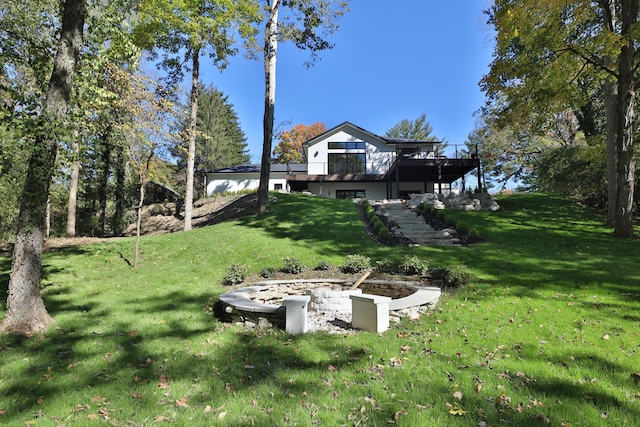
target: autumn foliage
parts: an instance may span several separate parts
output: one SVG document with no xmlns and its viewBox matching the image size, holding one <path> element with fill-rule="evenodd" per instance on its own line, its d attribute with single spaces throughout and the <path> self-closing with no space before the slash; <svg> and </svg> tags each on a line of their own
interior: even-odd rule
<svg viewBox="0 0 640 427">
<path fill-rule="evenodd" d="M 273 151 L 273 160 L 278 163 L 302 163 L 304 160 L 303 143 L 325 132 L 327 128 L 321 121 L 311 125 L 298 124 L 289 130 L 282 131 L 279 135 L 279 142 Z"/>
</svg>

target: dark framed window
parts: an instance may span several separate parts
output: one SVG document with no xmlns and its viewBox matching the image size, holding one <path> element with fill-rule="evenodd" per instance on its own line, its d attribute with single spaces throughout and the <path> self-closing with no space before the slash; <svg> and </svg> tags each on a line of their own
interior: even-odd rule
<svg viewBox="0 0 640 427">
<path fill-rule="evenodd" d="M 281 190 L 283 189 L 283 185 L 280 183 L 275 183 L 274 186 L 274 190 Z"/>
<path fill-rule="evenodd" d="M 348 142 L 329 142 L 328 144 L 328 148 L 331 149 L 357 150 L 362 149 L 363 151 L 366 147 L 365 146 L 365 142 L 361 141 L 352 141 Z"/>
<path fill-rule="evenodd" d="M 366 197 L 365 192 L 365 190 L 336 190 L 335 194 L 337 199 L 345 199 L 364 198 Z"/>
<path fill-rule="evenodd" d="M 364 174 L 366 170 L 366 155 L 363 153 L 328 153 L 328 170 L 330 174 Z"/>
</svg>

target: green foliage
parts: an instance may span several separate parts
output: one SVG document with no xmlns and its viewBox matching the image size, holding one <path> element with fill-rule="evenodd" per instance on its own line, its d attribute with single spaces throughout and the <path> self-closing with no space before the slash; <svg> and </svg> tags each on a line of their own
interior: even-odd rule
<svg viewBox="0 0 640 427">
<path fill-rule="evenodd" d="M 290 274 L 297 274 L 301 273 L 304 269 L 304 265 L 299 259 L 292 257 L 284 258 L 284 265 L 281 269 L 282 272 Z"/>
<path fill-rule="evenodd" d="M 535 184 L 537 188 L 543 191 L 559 193 L 573 198 L 589 206 L 600 209 L 604 209 L 607 201 L 606 157 L 604 143 L 591 145 L 578 145 L 571 147 L 557 147 L 546 150 L 540 155 L 535 164 Z"/>
<path fill-rule="evenodd" d="M 364 271 L 370 268 L 371 266 L 370 258 L 363 255 L 353 254 L 347 257 L 346 263 L 339 268 L 344 273 L 350 274 L 355 273 L 359 273 Z"/>
<path fill-rule="evenodd" d="M 385 242 L 389 240 L 390 238 L 390 233 L 388 229 L 384 226 L 382 226 L 377 232 L 378 239 L 381 241 Z"/>
<path fill-rule="evenodd" d="M 402 274 L 409 275 L 415 275 L 422 276 L 426 274 L 429 270 L 429 262 L 418 257 L 414 255 L 405 257 L 400 264 L 398 269 Z"/>
<path fill-rule="evenodd" d="M 375 266 L 376 271 L 382 274 L 397 274 L 399 269 L 398 268 L 398 263 L 391 259 L 384 259 L 382 260 L 376 261 L 376 268 Z"/>
<path fill-rule="evenodd" d="M 440 139 L 436 136 L 432 134 L 433 128 L 427 119 L 425 113 L 422 113 L 417 119 L 413 120 L 404 119 L 387 130 L 385 137 L 429 141 L 439 141 Z"/>
<path fill-rule="evenodd" d="M 241 283 L 245 280 L 247 267 L 245 266 L 237 264 L 233 264 L 227 267 L 227 272 L 222 282 L 222 286 L 232 286 Z"/>
<path fill-rule="evenodd" d="M 316 266 L 314 269 L 314 270 L 319 271 L 327 271 L 331 269 L 331 264 L 326 260 L 321 260 Z"/>
<path fill-rule="evenodd" d="M 462 264 L 458 265 L 454 265 L 450 267 L 445 267 L 437 266 L 430 269 L 430 274 L 432 279 L 437 281 L 445 288 L 458 288 L 467 285 L 473 277 L 465 265 Z"/>
<path fill-rule="evenodd" d="M 381 229 L 385 227 L 383 222 L 377 217 L 372 221 L 372 227 L 375 233 L 378 233 L 380 230 Z"/>
<path fill-rule="evenodd" d="M 477 227 L 471 227 L 471 228 L 468 232 L 468 237 L 472 239 L 479 239 L 481 236 L 479 231 Z"/>
<path fill-rule="evenodd" d="M 250 159 L 246 137 L 240 126 L 239 119 L 227 96 L 212 86 L 199 85 L 198 105 L 195 168 L 197 170 L 209 171 L 248 163 Z M 178 159 L 178 166 L 183 170 L 186 166 L 187 148 L 184 142 L 180 145 L 176 146 L 171 149 L 172 154 Z M 182 131 L 186 132 L 189 126 L 188 114 L 184 113 L 184 120 L 181 124 Z"/>
<path fill-rule="evenodd" d="M 264 267 L 264 268 L 260 270 L 259 275 L 264 278 L 272 278 L 276 277 L 278 271 L 276 268 L 272 267 Z"/>
</svg>

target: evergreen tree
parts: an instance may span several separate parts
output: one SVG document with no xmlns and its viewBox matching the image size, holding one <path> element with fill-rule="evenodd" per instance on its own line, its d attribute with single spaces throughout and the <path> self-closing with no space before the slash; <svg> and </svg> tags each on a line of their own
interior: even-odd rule
<svg viewBox="0 0 640 427">
<path fill-rule="evenodd" d="M 198 111 L 195 166 L 196 170 L 206 171 L 248 163 L 250 159 L 247 146 L 246 137 L 240 126 L 238 117 L 226 95 L 219 91 L 214 86 L 200 86 Z"/>
</svg>

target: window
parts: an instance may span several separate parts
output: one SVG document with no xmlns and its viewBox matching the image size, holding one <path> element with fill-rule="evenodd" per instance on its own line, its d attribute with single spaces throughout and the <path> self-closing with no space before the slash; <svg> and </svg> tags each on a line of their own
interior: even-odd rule
<svg viewBox="0 0 640 427">
<path fill-rule="evenodd" d="M 280 183 L 275 183 L 274 186 L 274 190 L 281 190 L 283 189 L 283 185 Z"/>
<path fill-rule="evenodd" d="M 354 150 L 365 150 L 365 142 L 361 141 L 352 141 L 348 142 L 328 142 L 328 148 L 331 149 Z"/>
<path fill-rule="evenodd" d="M 328 157 L 329 165 L 328 163 L 329 174 L 363 174 L 366 170 L 366 154 L 350 153 L 329 153 Z"/>
<path fill-rule="evenodd" d="M 365 190 L 336 190 L 335 194 L 337 199 L 346 199 L 361 198 L 365 198 Z"/>
</svg>

